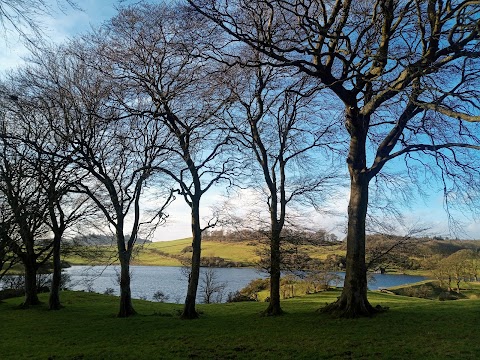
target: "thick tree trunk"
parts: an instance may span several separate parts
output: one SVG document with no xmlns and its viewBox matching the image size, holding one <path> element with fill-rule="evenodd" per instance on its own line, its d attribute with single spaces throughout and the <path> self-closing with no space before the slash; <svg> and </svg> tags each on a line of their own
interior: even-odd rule
<svg viewBox="0 0 480 360">
<path fill-rule="evenodd" d="M 368 203 L 368 188 L 370 179 L 366 167 L 366 137 L 368 125 L 368 120 L 360 117 L 356 108 L 350 107 L 346 109 L 346 125 L 351 137 L 349 154 L 347 160 L 351 180 L 350 195 L 348 210 L 347 250 L 346 263 L 346 272 L 343 291 L 338 300 L 322 310 L 341 317 L 349 317 L 370 316 L 378 311 L 369 304 L 367 297 L 367 273 L 365 257 L 365 226 Z"/>
<path fill-rule="evenodd" d="M 191 269 L 188 281 L 188 288 L 183 311 L 181 315 L 181 319 L 194 319 L 198 318 L 198 313 L 195 308 L 196 304 L 196 298 L 200 274 L 201 246 L 201 236 L 202 234 L 200 224 L 199 205 L 199 199 L 193 199 L 191 208 L 192 214 L 191 224 L 192 230 L 192 258 Z"/>
<path fill-rule="evenodd" d="M 378 311 L 369 304 L 367 297 L 367 272 L 365 258 L 365 218 L 367 209 L 368 195 L 368 182 L 361 178 L 352 181 L 349 207 L 348 212 L 349 219 L 348 224 L 347 245 L 346 272 L 343 291 L 339 299 L 334 303 L 327 306 L 324 310 L 342 317 L 349 317 L 370 316 Z"/>
<path fill-rule="evenodd" d="M 27 256 L 24 261 L 25 273 L 25 300 L 22 306 L 27 307 L 40 304 L 40 301 L 38 297 L 37 278 L 36 280 L 37 271 L 37 267 L 35 259 L 30 256 Z"/>
<path fill-rule="evenodd" d="M 280 244 L 280 232 L 276 225 L 272 225 L 271 237 L 270 242 L 270 294 L 269 307 L 262 313 L 266 316 L 274 316 L 281 315 L 283 312 L 281 308 L 280 301 L 280 287 L 281 267 Z"/>
<path fill-rule="evenodd" d="M 60 301 L 60 297 L 59 292 L 60 294 L 61 278 L 61 259 L 60 255 L 61 236 L 56 234 L 54 238 L 53 253 L 53 270 L 49 301 L 49 310 L 59 310 L 62 306 Z"/>
<path fill-rule="evenodd" d="M 119 312 L 117 316 L 122 318 L 131 316 L 137 314 L 133 307 L 132 303 L 130 283 L 131 283 L 130 272 L 129 267 L 130 263 L 131 253 L 129 250 L 119 251 L 119 256 L 121 268 L 120 279 L 120 307 Z"/>
</svg>

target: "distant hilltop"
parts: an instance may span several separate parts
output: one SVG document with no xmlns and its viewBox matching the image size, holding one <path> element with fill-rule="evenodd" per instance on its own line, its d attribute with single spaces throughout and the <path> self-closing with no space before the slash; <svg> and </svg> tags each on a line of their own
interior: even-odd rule
<svg viewBox="0 0 480 360">
<path fill-rule="evenodd" d="M 117 242 L 114 234 L 110 235 L 98 234 L 91 233 L 86 235 L 77 236 L 71 239 L 70 241 L 73 245 L 86 246 L 109 245 L 113 245 Z M 138 244 L 142 244 L 151 243 L 151 241 L 146 239 L 138 238 L 136 242 Z M 126 235 L 126 239 L 128 239 L 129 235 Z"/>
</svg>

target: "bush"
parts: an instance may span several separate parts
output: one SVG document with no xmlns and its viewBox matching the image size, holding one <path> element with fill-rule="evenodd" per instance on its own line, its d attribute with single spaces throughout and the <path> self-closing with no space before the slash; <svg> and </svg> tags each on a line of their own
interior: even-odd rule
<svg viewBox="0 0 480 360">
<path fill-rule="evenodd" d="M 256 279 L 251 281 L 244 288 L 239 291 L 234 292 L 230 292 L 228 295 L 227 302 L 255 301 L 258 301 L 258 293 L 263 290 L 269 289 L 269 279 Z"/>
<path fill-rule="evenodd" d="M 238 291 L 234 292 L 230 292 L 227 297 L 227 302 L 229 303 L 238 302 L 257 301 L 256 299 L 252 298 L 242 294 Z"/>
<path fill-rule="evenodd" d="M 11 289 L 17 290 L 21 289 L 23 290 L 25 286 L 25 275 L 24 274 L 20 275 L 7 275 L 2 278 L 2 290 Z M 51 285 L 52 279 L 52 275 L 47 273 L 39 273 L 36 280 L 37 284 L 37 292 L 48 292 Z M 63 290 L 68 290 L 69 285 L 71 284 L 71 275 L 62 272 L 61 276 L 60 289 Z"/>
<path fill-rule="evenodd" d="M 217 268 L 221 267 L 222 268 L 237 267 L 243 264 L 232 261 L 229 261 L 223 258 L 217 256 L 213 256 L 211 257 L 202 257 L 201 260 L 201 266 L 204 267 Z"/>
<path fill-rule="evenodd" d="M 113 288 L 109 287 L 104 291 L 104 295 L 108 295 L 113 296 L 115 292 L 115 290 Z"/>
<path fill-rule="evenodd" d="M 240 290 L 240 293 L 249 297 L 256 295 L 261 291 L 265 290 L 269 288 L 269 281 L 271 281 L 267 278 L 268 279 L 255 279 L 251 281 L 247 285 L 247 286 Z"/>
<path fill-rule="evenodd" d="M 465 297 L 464 295 L 453 292 L 449 292 L 448 291 L 440 293 L 438 298 L 440 301 L 453 300 L 457 300 Z"/>
<path fill-rule="evenodd" d="M 163 302 L 167 302 L 169 300 L 169 296 L 165 294 L 161 291 L 159 290 L 154 293 L 153 298 L 155 301 L 163 303 Z"/>
<path fill-rule="evenodd" d="M 187 246 L 181 250 L 181 253 L 191 253 L 193 251 L 193 247 L 191 246 Z"/>
<path fill-rule="evenodd" d="M 423 298 L 427 299 L 433 297 L 434 293 L 433 289 L 429 286 L 425 285 L 420 285 L 422 286 L 415 287 L 411 287 L 405 288 L 404 293 L 405 296 Z"/>
<path fill-rule="evenodd" d="M 24 290 L 22 289 L 5 289 L 0 291 L 0 301 L 3 300 L 11 298 L 23 296 L 24 294 Z"/>
<path fill-rule="evenodd" d="M 22 290 L 24 289 L 25 279 L 24 275 L 7 275 L 2 278 L 2 290 Z"/>
</svg>

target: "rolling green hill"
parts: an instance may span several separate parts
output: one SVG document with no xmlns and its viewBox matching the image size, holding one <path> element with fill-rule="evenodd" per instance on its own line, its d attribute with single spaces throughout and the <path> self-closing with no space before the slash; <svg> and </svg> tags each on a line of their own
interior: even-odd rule
<svg viewBox="0 0 480 360">
<path fill-rule="evenodd" d="M 137 247 L 137 251 L 132 262 L 133 265 L 182 266 L 182 261 L 187 259 L 192 255 L 189 248 L 191 245 L 191 238 L 179 239 L 180 240 L 147 243 Z M 202 257 L 207 258 L 220 258 L 229 263 L 235 263 L 235 266 L 253 266 L 258 262 L 259 258 L 257 252 L 262 245 L 252 241 L 223 241 L 206 239 L 202 243 Z M 78 253 L 87 253 L 92 250 L 93 254 L 85 257 L 71 254 L 64 259 L 72 265 L 91 264 L 102 264 L 111 262 L 116 258 L 114 246 L 110 245 L 108 246 L 84 246 L 75 250 Z M 344 254 L 343 245 L 339 243 L 329 246 L 302 245 L 298 248 L 309 254 L 311 258 L 324 259 L 331 254 Z"/>
<path fill-rule="evenodd" d="M 423 238 L 419 239 L 412 239 L 390 252 L 381 265 L 391 273 L 397 272 L 410 274 L 429 275 L 428 259 L 435 255 L 446 257 L 461 249 L 469 249 L 480 252 L 480 241 L 476 240 L 465 241 L 459 240 L 443 240 Z M 227 267 L 238 266 L 255 266 L 260 259 L 259 252 L 267 247 L 258 241 L 246 240 L 212 239 L 207 238 L 202 241 L 202 265 L 207 266 Z M 191 256 L 191 237 L 172 241 L 154 242 L 138 245 L 132 261 L 132 265 L 177 266 L 181 266 L 186 263 Z M 72 265 L 90 264 L 94 265 L 116 263 L 116 248 L 112 245 L 99 245 L 95 246 L 76 246 L 64 259 Z M 302 244 L 297 247 L 299 253 L 303 253 L 314 259 L 324 260 L 330 256 L 344 257 L 346 252 L 344 242 L 325 242 L 318 245 Z M 367 243 L 367 261 L 370 256 L 389 249 L 397 241 L 402 238 L 375 235 L 369 237 Z"/>
</svg>

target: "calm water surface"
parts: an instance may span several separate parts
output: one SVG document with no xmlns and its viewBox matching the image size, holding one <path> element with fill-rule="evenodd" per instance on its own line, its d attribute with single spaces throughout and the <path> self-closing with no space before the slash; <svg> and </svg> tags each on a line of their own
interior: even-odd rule
<svg viewBox="0 0 480 360">
<path fill-rule="evenodd" d="M 159 290 L 169 297 L 168 302 L 183 302 L 187 287 L 187 278 L 182 267 L 142 266 L 131 266 L 132 280 L 132 298 L 152 300 L 155 293 Z M 103 293 L 110 287 L 115 295 L 119 295 L 119 287 L 118 282 L 119 266 L 73 266 L 65 270 L 71 277 L 72 282 L 70 287 L 74 290 L 85 290 Z M 229 292 L 234 292 L 243 288 L 252 280 L 258 278 L 265 278 L 267 274 L 251 268 L 214 268 L 217 282 L 225 284 L 224 295 L 221 300 L 225 301 Z M 373 290 L 421 281 L 427 278 L 420 276 L 383 274 L 374 274 L 374 280 L 369 282 L 369 289 Z M 201 286 L 204 273 L 206 269 L 202 268 L 199 286 Z M 343 277 L 345 273 L 338 273 Z M 200 295 L 197 300 L 201 302 Z"/>
</svg>

